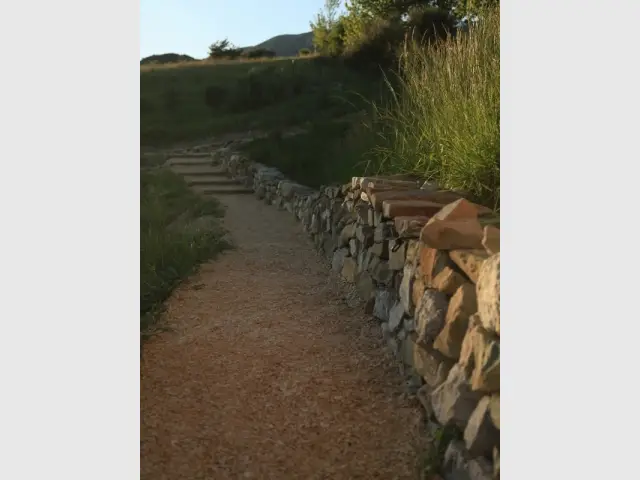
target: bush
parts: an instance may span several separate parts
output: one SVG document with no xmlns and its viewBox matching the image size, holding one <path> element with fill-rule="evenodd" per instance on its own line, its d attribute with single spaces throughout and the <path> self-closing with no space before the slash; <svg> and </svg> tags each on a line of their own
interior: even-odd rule
<svg viewBox="0 0 640 480">
<path fill-rule="evenodd" d="M 483 15 L 479 24 L 470 27 L 468 34 L 451 37 L 443 44 L 422 45 L 415 41 L 407 42 L 400 58 L 399 86 L 391 88 L 394 101 L 388 108 L 378 111 L 384 121 L 383 143 L 376 149 L 377 170 L 384 172 L 416 173 L 436 181 L 445 188 L 457 189 L 469 192 L 475 200 L 492 207 L 499 208 L 500 192 L 500 126 L 499 121 L 500 99 L 500 29 L 499 7 Z"/>
<path fill-rule="evenodd" d="M 454 17 L 446 11 L 437 8 L 417 6 L 409 9 L 407 22 L 407 26 L 412 38 L 423 43 L 431 43 L 440 40 L 446 39 L 449 34 L 455 37 L 456 23 Z"/>
<path fill-rule="evenodd" d="M 393 66 L 397 57 L 397 50 L 404 38 L 404 26 L 399 18 L 386 19 L 378 17 L 372 19 L 362 26 L 362 30 L 349 37 L 344 53 L 346 63 L 354 67 L 364 69 L 381 67 L 386 68 Z"/>
<path fill-rule="evenodd" d="M 306 48 L 303 48 L 299 50 L 299 56 L 307 56 L 311 54 L 312 53 L 310 49 Z"/>
</svg>

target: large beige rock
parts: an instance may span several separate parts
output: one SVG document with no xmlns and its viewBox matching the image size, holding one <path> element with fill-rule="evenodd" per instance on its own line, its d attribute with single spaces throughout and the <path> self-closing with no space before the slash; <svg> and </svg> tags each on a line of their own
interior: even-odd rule
<svg viewBox="0 0 640 480">
<path fill-rule="evenodd" d="M 450 264 L 450 259 L 445 251 L 439 250 L 422 245 L 421 245 L 419 257 L 419 267 L 422 278 L 426 286 L 433 287 L 433 279 L 446 267 Z"/>
<path fill-rule="evenodd" d="M 498 253 L 485 261 L 480 271 L 476 285 L 476 289 L 478 301 L 478 311 L 482 325 L 487 330 L 494 332 L 499 335 L 500 331 L 500 254 Z"/>
<path fill-rule="evenodd" d="M 468 329 L 469 322 L 469 318 L 477 309 L 477 304 L 475 287 L 468 283 L 461 285 L 450 300 L 445 319 L 445 325 L 443 329 L 436 338 L 434 344 L 434 348 L 449 358 L 456 359 L 460 358 L 460 353 L 465 335 Z"/>
<path fill-rule="evenodd" d="M 490 405 L 489 409 L 491 418 L 494 425 L 499 431 L 500 427 L 500 393 L 496 393 L 491 396 Z"/>
<path fill-rule="evenodd" d="M 500 230 L 494 226 L 490 225 L 484 226 L 482 243 L 487 253 L 492 255 L 500 252 Z"/>
<path fill-rule="evenodd" d="M 466 373 L 470 376 L 475 368 L 474 345 L 482 340 L 475 339 L 479 335 L 487 335 L 488 332 L 482 328 L 478 314 L 476 314 L 469 316 L 468 327 L 461 346 L 458 362 L 464 369 Z"/>
<path fill-rule="evenodd" d="M 500 435 L 499 432 L 495 427 L 490 417 L 490 405 L 491 399 L 488 395 L 481 399 L 468 420 L 464 433 L 464 437 L 466 448 L 472 456 L 482 456 L 491 457 L 493 448 L 499 444 Z"/>
<path fill-rule="evenodd" d="M 404 340 L 402 346 L 403 360 L 405 364 L 412 366 L 415 372 L 422 377 L 427 385 L 433 389 L 440 385 L 446 380 L 451 364 L 442 358 L 432 349 L 418 343 L 416 334 L 411 332 Z"/>
<path fill-rule="evenodd" d="M 417 308 L 415 313 L 416 325 L 416 331 L 418 334 L 418 341 L 421 343 L 428 343 L 437 337 L 444 326 L 445 318 L 448 305 L 448 300 L 446 295 L 434 289 L 427 289 L 424 293 Z"/>
<path fill-rule="evenodd" d="M 434 248 L 442 250 L 467 249 L 481 249 L 483 232 L 481 225 L 476 219 L 465 219 L 461 220 L 439 220 L 431 221 L 424 226 L 420 235 L 420 240 L 428 246 Z"/>
<path fill-rule="evenodd" d="M 412 294 L 412 302 L 416 309 L 418 309 L 423 296 L 425 291 L 425 286 L 420 276 L 416 275 L 413 283 Z"/>
<path fill-rule="evenodd" d="M 443 425 L 455 424 L 459 429 L 464 429 L 469 419 L 480 399 L 481 395 L 471 390 L 469 384 L 469 379 L 464 370 L 460 365 L 456 364 L 452 368 L 443 384 L 436 388 L 431 395 L 431 403 L 437 420 Z"/>
<path fill-rule="evenodd" d="M 449 267 L 445 267 L 442 271 L 437 274 L 434 278 L 431 286 L 435 289 L 450 296 L 454 294 L 463 284 L 467 283 L 467 279 L 461 274 Z"/>
<path fill-rule="evenodd" d="M 462 250 L 452 250 L 449 252 L 449 256 L 454 263 L 475 283 L 477 282 L 480 270 L 485 261 L 489 256 L 485 250 L 481 250 L 473 249 L 475 250 L 464 249 Z"/>
<path fill-rule="evenodd" d="M 431 221 L 444 220 L 473 219 L 477 219 L 480 214 L 486 214 L 491 213 L 491 210 L 481 206 L 474 204 L 463 198 L 460 198 L 446 205 L 438 212 L 434 215 Z"/>
<path fill-rule="evenodd" d="M 473 347 L 474 357 L 474 368 L 471 379 L 471 386 L 474 391 L 479 391 L 488 393 L 499 392 L 500 388 L 500 345 L 498 340 L 490 333 L 483 334 L 483 330 L 479 330 L 479 334 L 474 337 Z"/>
</svg>

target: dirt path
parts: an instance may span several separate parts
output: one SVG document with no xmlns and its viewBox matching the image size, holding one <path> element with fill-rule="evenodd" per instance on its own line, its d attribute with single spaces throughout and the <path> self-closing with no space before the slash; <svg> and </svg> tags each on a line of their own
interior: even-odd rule
<svg viewBox="0 0 640 480">
<path fill-rule="evenodd" d="M 347 305 L 337 278 L 332 277 L 291 214 L 263 204 L 249 195 L 230 195 L 220 198 L 228 206 L 225 223 L 238 247 L 207 265 L 174 293 L 168 304 L 167 320 L 174 331 L 155 337 L 145 345 L 141 368 L 141 478 L 151 480 L 245 479 L 416 479 L 416 441 L 419 429 L 418 408 L 403 392 L 402 380 L 382 342 L 378 326 L 358 308 Z"/>
</svg>

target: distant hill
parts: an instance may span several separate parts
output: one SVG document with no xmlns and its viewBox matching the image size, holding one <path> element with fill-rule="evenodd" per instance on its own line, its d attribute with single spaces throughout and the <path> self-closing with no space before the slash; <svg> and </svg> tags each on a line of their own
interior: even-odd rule
<svg viewBox="0 0 640 480">
<path fill-rule="evenodd" d="M 142 59 L 141 58 L 140 65 L 153 64 L 162 64 L 175 63 L 188 61 L 192 61 L 196 60 L 191 56 L 187 55 L 172 53 L 166 53 L 164 54 L 158 54 L 149 56 Z"/>
<path fill-rule="evenodd" d="M 313 49 L 312 38 L 313 40 L 313 32 L 306 32 L 308 33 L 296 34 L 285 34 L 276 36 L 252 47 L 249 47 L 244 50 L 249 50 L 262 48 L 274 51 L 277 56 L 293 56 L 297 55 L 300 49 L 304 48 Z"/>
</svg>

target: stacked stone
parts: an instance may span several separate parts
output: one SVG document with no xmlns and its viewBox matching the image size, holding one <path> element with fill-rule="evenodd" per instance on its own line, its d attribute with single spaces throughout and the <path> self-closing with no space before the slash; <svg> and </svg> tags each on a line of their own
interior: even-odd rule
<svg viewBox="0 0 640 480">
<path fill-rule="evenodd" d="M 232 154 L 222 163 L 233 175 L 249 177 L 258 198 L 291 212 L 302 224 L 319 250 L 330 260 L 333 271 L 355 285 L 367 311 L 380 321 L 384 338 L 398 359 L 412 372 L 418 396 L 434 424 L 459 430 L 461 440 L 453 440 L 447 447 L 444 467 L 445 479 L 499 479 L 499 349 L 499 282 L 500 264 L 498 223 L 489 210 L 464 199 L 461 193 L 444 191 L 406 176 L 384 177 L 355 177 L 347 185 L 323 187 L 315 191 L 286 179 L 279 171 Z"/>
</svg>

